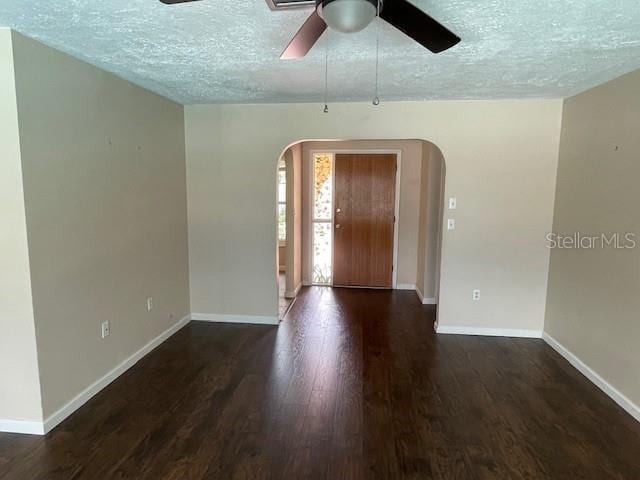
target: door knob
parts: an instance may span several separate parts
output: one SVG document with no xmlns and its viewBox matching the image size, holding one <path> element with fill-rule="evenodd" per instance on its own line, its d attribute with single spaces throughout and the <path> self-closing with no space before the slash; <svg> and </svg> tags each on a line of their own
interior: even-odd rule
<svg viewBox="0 0 640 480">
<path fill-rule="evenodd" d="M 335 227 L 336 229 L 340 229 L 341 227 L 341 225 L 340 224 L 336 224 Z"/>
<path fill-rule="evenodd" d="M 337 208 L 336 211 L 336 213 L 341 213 L 341 209 L 339 208 Z"/>
</svg>

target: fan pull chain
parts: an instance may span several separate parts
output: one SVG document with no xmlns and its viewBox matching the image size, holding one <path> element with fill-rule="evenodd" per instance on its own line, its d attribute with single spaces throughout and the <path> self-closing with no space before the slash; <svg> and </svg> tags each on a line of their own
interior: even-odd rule
<svg viewBox="0 0 640 480">
<path fill-rule="evenodd" d="M 329 113 L 328 102 L 328 64 L 329 42 L 329 32 L 326 33 L 325 48 L 325 67 L 324 90 L 324 106 L 323 113 Z"/>
<path fill-rule="evenodd" d="M 375 75 L 375 86 L 374 97 L 372 102 L 374 106 L 379 105 L 380 101 L 378 94 L 379 72 L 379 47 L 380 25 L 380 17 L 379 19 L 380 12 L 381 0 L 378 0 L 377 3 L 376 26 L 376 52 Z"/>
</svg>

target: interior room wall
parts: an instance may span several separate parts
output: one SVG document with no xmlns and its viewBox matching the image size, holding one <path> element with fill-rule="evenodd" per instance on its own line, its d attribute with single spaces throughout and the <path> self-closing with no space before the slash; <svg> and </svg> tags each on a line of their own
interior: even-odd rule
<svg viewBox="0 0 640 480">
<path fill-rule="evenodd" d="M 417 274 L 418 234 L 420 195 L 420 186 L 423 142 L 419 140 L 352 140 L 348 141 L 311 141 L 302 143 L 303 161 L 303 185 L 309 185 L 311 181 L 310 159 L 313 151 L 332 150 L 359 150 L 363 151 L 388 150 L 399 150 L 401 155 L 398 233 L 397 282 L 400 288 L 411 289 L 415 288 Z M 302 256 L 303 274 L 303 282 L 311 284 L 310 233 L 303 227 L 303 252 Z M 309 188 L 305 188 L 303 192 L 303 202 L 302 209 L 304 218 L 309 218 L 310 214 L 309 207 L 311 203 Z"/>
<path fill-rule="evenodd" d="M 282 273 L 286 271 L 287 259 L 288 255 L 287 250 L 287 242 L 283 243 L 285 244 L 280 244 L 278 248 L 278 261 L 279 271 Z M 286 170 L 286 180 L 287 184 L 286 189 L 286 198 L 287 204 L 289 200 L 289 177 L 290 173 L 291 153 L 289 149 L 282 155 L 281 161 L 284 165 Z M 289 229 L 288 214 L 289 213 L 287 210 L 286 228 Z M 283 166 L 279 165 L 279 170 Z M 288 204 L 286 209 L 288 210 Z M 287 230 L 287 234 L 289 233 Z"/>
<path fill-rule="evenodd" d="M 42 421 L 42 411 L 30 277 L 20 149 L 17 106 L 13 62 L 13 50 L 10 30 L 0 28 L 0 430 L 14 430 L 13 420 L 36 422 Z"/>
<path fill-rule="evenodd" d="M 427 226 L 428 214 L 427 216 L 428 198 L 428 188 L 422 188 L 420 190 L 418 220 L 419 218 L 417 240 L 418 244 L 416 290 L 419 296 L 423 298 L 425 273 L 426 265 L 426 248 Z M 423 167 L 420 172 L 421 176 L 420 183 L 422 187 L 429 186 L 429 166 L 431 149 L 424 146 L 422 149 L 422 161 Z"/>
<path fill-rule="evenodd" d="M 441 152 L 436 146 L 432 144 L 428 146 L 430 150 L 429 173 L 429 182 L 426 188 L 428 197 L 427 206 L 427 214 L 426 259 L 424 287 L 423 291 L 425 298 L 432 299 L 437 303 L 439 288 L 440 266 L 440 253 L 441 249 L 443 216 L 445 208 L 443 195 L 446 165 Z"/>
<path fill-rule="evenodd" d="M 280 239 L 279 242 L 277 253 L 277 257 L 278 271 L 280 274 L 285 272 L 286 268 L 286 256 L 287 258 L 286 249 L 286 245 L 280 244 Z M 279 162 L 278 167 L 278 183 L 279 181 L 279 173 L 284 163 L 286 166 L 286 157 L 291 154 L 288 152 L 284 152 Z M 278 193 L 278 197 L 275 201 L 279 204 L 279 191 Z M 278 213 L 276 210 L 276 216 Z"/>
<path fill-rule="evenodd" d="M 286 283 L 285 296 L 290 298 L 295 297 L 302 283 L 301 265 L 302 261 L 302 161 L 302 144 L 297 144 L 290 147 L 287 151 L 287 170 L 288 174 L 287 187 L 287 247 L 286 251 L 288 268 L 286 274 Z"/>
<path fill-rule="evenodd" d="M 438 147 L 430 143 L 425 143 L 423 147 L 419 212 L 417 275 L 416 285 L 418 294 L 424 303 L 437 304 L 439 281 L 439 274 L 440 246 L 442 235 L 443 211 L 444 159 Z"/>
<path fill-rule="evenodd" d="M 637 315 L 640 310 L 640 217 L 637 212 L 638 196 L 640 137 L 640 70 L 567 99 L 564 105 L 553 231 L 558 234 L 570 235 L 576 232 L 584 236 L 633 233 L 638 246 L 631 249 L 616 249 L 612 247 L 589 249 L 553 249 L 551 253 L 545 332 L 601 379 L 598 383 L 606 382 L 616 393 L 618 399 L 640 419 L 640 383 L 637 376 L 640 371 L 640 322 Z"/>
<path fill-rule="evenodd" d="M 192 310 L 248 318 L 255 316 L 277 317 L 277 299 L 273 256 L 276 246 L 273 200 L 275 196 L 274 165 L 284 149 L 297 141 L 312 139 L 421 139 L 433 142 L 442 151 L 446 164 L 445 198 L 455 194 L 461 207 L 456 212 L 457 230 L 444 232 L 442 246 L 441 289 L 439 293 L 439 315 L 441 331 L 469 330 L 524 335 L 539 335 L 543 327 L 547 285 L 549 253 L 544 237 L 551 230 L 562 104 L 560 100 L 515 100 L 509 101 L 386 102 L 375 108 L 369 103 L 343 103 L 332 105 L 328 115 L 316 104 L 231 105 L 186 106 L 186 122 Z M 472 301 L 473 288 L 482 290 L 481 301 Z"/>
<path fill-rule="evenodd" d="M 183 107 L 14 32 L 14 57 L 33 301 L 44 416 L 56 418 L 57 411 L 144 346 L 176 324 L 189 313 L 188 256 Z M 101 321 L 110 321 L 110 337 L 101 339 Z M 147 297 L 153 297 L 153 310 L 147 311 Z"/>
</svg>

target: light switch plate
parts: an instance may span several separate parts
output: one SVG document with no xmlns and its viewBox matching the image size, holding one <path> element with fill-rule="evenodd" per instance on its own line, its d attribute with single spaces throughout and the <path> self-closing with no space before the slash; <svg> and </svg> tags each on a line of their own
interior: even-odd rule
<svg viewBox="0 0 640 480">
<path fill-rule="evenodd" d="M 450 198 L 449 199 L 449 209 L 452 210 L 457 208 L 457 201 L 456 197 L 452 197 Z"/>
<path fill-rule="evenodd" d="M 110 327 L 109 322 L 108 320 L 101 323 L 101 336 L 103 339 L 109 336 L 110 334 Z"/>
<path fill-rule="evenodd" d="M 455 219 L 448 219 L 447 226 L 448 230 L 454 230 L 455 228 Z"/>
</svg>

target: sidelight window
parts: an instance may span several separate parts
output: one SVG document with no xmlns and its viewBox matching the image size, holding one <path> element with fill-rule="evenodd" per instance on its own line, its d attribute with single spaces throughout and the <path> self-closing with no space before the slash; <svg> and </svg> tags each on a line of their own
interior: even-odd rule
<svg viewBox="0 0 640 480">
<path fill-rule="evenodd" d="M 332 250 L 333 230 L 332 226 L 333 218 L 333 178 L 334 156 L 329 153 L 315 153 L 313 157 L 313 214 L 312 218 L 313 226 L 312 258 L 313 266 L 313 283 L 328 285 L 332 284 Z"/>
</svg>

